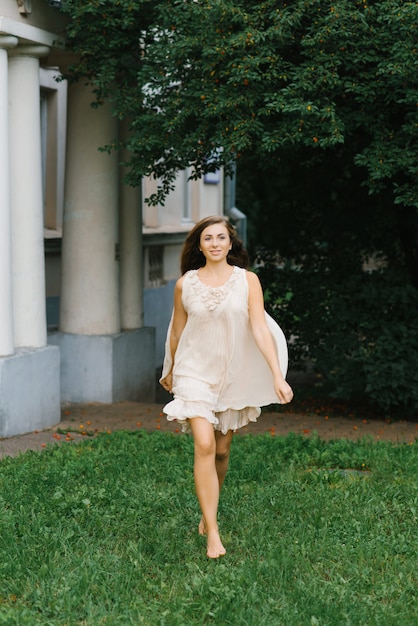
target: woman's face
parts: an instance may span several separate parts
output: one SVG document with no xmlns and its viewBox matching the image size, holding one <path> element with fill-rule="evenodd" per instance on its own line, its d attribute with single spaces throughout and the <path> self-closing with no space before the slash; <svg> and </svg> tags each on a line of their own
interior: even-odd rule
<svg viewBox="0 0 418 626">
<path fill-rule="evenodd" d="M 199 247 L 206 259 L 206 261 L 215 262 L 224 261 L 226 258 L 228 253 L 231 248 L 231 240 L 227 229 L 224 224 L 218 223 L 220 224 L 214 224 L 205 228 L 200 235 L 200 243 Z"/>
</svg>

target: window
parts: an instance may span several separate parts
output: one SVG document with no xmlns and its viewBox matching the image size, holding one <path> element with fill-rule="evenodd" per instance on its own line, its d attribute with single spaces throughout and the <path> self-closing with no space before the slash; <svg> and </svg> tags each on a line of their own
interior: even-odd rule
<svg viewBox="0 0 418 626">
<path fill-rule="evenodd" d="M 181 219 L 182 223 L 187 223 L 192 221 L 191 208 L 191 199 L 192 181 L 188 180 L 190 175 L 191 168 L 188 168 L 181 173 L 183 184 L 183 191 L 182 214 Z"/>
<path fill-rule="evenodd" d="M 61 76 L 57 68 L 40 68 L 40 82 L 41 90 L 40 99 L 41 121 L 42 176 L 44 209 L 44 228 L 50 231 L 55 231 L 55 235 L 61 235 L 62 229 L 64 194 L 65 158 L 67 102 L 67 84 L 64 80 L 59 82 L 55 79 Z"/>
<path fill-rule="evenodd" d="M 145 247 L 146 256 L 145 259 L 145 287 L 157 287 L 163 285 L 163 274 L 164 245 L 152 245 Z"/>
</svg>

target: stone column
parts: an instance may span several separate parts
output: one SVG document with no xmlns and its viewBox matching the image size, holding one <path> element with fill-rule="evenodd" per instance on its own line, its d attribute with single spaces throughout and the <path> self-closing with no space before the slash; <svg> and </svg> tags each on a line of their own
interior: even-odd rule
<svg viewBox="0 0 418 626">
<path fill-rule="evenodd" d="M 60 421 L 60 377 L 59 373 L 60 353 L 58 347 L 46 345 L 45 273 L 44 268 L 42 175 L 41 156 L 39 57 L 46 55 L 49 49 L 45 46 L 25 45 L 11 50 L 9 54 L 8 73 L 9 110 L 9 143 L 11 230 L 8 224 L 8 202 L 0 208 L 0 254 L 2 258 L 0 275 L 8 284 L 7 263 L 10 269 L 10 254 L 3 245 L 11 233 L 12 296 L 6 295 L 5 300 L 9 302 L 6 312 L 10 318 L 10 305 L 13 309 L 14 341 L 14 354 L 0 358 L 0 437 L 7 437 L 49 427 Z M 0 154 L 6 157 L 6 166 L 2 163 L 0 175 L 0 193 L 5 201 L 8 191 L 7 150 L 1 140 L 0 145 Z M 3 99 L 7 93 L 3 83 L 0 88 L 0 124 L 4 125 Z M 0 50 L 1 64 L 0 77 L 4 84 L 4 53 Z M 10 335 L 10 319 L 6 324 Z M 0 296 L 3 308 L 3 290 Z M 4 128 L 0 131 L 3 139 Z"/>
<path fill-rule="evenodd" d="M 130 330 L 143 327 L 143 263 L 142 240 L 142 201 L 141 186 L 135 187 L 124 184 L 123 180 L 126 170 L 122 166 L 121 171 L 120 194 L 120 215 L 119 236 L 120 258 L 120 291 L 121 325 L 124 330 Z M 126 150 L 122 150 L 120 155 L 122 162 L 127 162 L 130 153 Z M 125 139 L 127 135 L 126 125 L 122 123 L 120 132 Z"/>
<path fill-rule="evenodd" d="M 49 48 L 45 46 L 23 45 L 11 50 L 9 57 L 10 136 L 11 205 L 12 209 L 12 251 L 13 275 L 14 331 L 15 347 L 45 347 L 47 341 L 45 289 L 45 268 L 43 238 L 43 211 L 40 106 L 39 58 L 48 54 Z"/>
<path fill-rule="evenodd" d="M 116 257 L 118 190 L 118 170 L 117 155 L 100 152 L 99 148 L 113 140 L 117 134 L 117 120 L 111 114 L 109 106 L 105 105 L 96 109 L 91 107 L 94 96 L 90 89 L 85 88 L 82 80 L 69 88 L 67 139 L 67 158 L 63 228 L 61 301 L 60 314 L 60 330 L 65 333 L 89 335 L 111 334 L 120 332 L 118 269 Z"/>
<path fill-rule="evenodd" d="M 61 303 L 60 310 L 60 332 L 49 336 L 49 342 L 61 348 L 61 400 L 73 402 L 115 402 L 124 400 L 153 401 L 155 392 L 154 371 L 149 364 L 154 362 L 154 329 L 135 329 L 129 332 L 121 332 L 120 318 L 119 273 L 117 254 L 118 232 L 119 173 L 118 153 L 114 151 L 110 154 L 100 152 L 98 148 L 108 144 L 117 137 L 118 124 L 108 104 L 92 109 L 93 93 L 81 81 L 69 88 L 65 198 L 63 229 Z M 134 215 L 127 227 L 136 230 L 138 217 Z M 124 204 L 134 208 L 136 201 L 127 200 L 125 195 Z M 134 281 L 139 280 L 136 269 L 128 277 Z M 138 306 L 136 306 L 134 324 L 138 322 Z M 131 244 L 131 232 L 128 237 L 128 251 Z M 138 253 L 134 249 L 135 267 Z M 138 291 L 134 283 L 131 289 Z"/>
<path fill-rule="evenodd" d="M 9 163 L 9 128 L 8 105 L 8 55 L 7 50 L 16 46 L 18 42 L 17 37 L 7 36 L 0 36 L 0 291 L 1 295 L 0 302 L 0 358 L 14 353 L 13 325 L 12 275 L 11 228 L 10 172 Z"/>
</svg>

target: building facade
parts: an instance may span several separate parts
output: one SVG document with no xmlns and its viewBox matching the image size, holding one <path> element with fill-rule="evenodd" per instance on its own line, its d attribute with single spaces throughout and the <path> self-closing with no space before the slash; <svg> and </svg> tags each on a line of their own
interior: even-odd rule
<svg viewBox="0 0 418 626">
<path fill-rule="evenodd" d="M 152 207 L 143 202 L 157 183 L 146 179 L 138 189 L 123 184 L 122 155 L 102 153 L 97 149 L 125 131 L 106 105 L 94 110 L 90 105 L 93 95 L 82 82 L 69 86 L 59 78 L 68 60 L 60 42 L 65 28 L 65 17 L 45 0 L 1 0 L 0 11 L 0 437 L 6 437 L 58 424 L 63 402 L 113 402 L 125 400 L 154 401 L 156 373 L 162 362 L 165 334 L 171 313 L 174 284 L 179 274 L 179 255 L 185 236 L 195 222 L 207 215 L 223 213 L 223 177 L 189 182 L 186 171 L 179 174 L 175 189 L 163 207 Z"/>
</svg>

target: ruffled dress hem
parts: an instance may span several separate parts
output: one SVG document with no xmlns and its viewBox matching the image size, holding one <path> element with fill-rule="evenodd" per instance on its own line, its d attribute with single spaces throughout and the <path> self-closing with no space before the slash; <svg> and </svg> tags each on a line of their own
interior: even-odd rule
<svg viewBox="0 0 418 626">
<path fill-rule="evenodd" d="M 205 419 L 214 426 L 214 429 L 225 434 L 230 430 L 235 431 L 247 425 L 251 422 L 256 422 L 261 412 L 260 407 L 247 407 L 236 409 L 232 408 L 222 411 L 213 411 L 205 402 L 197 401 L 185 401 L 179 398 L 176 398 L 164 406 L 163 410 L 166 415 L 168 421 L 176 421 L 181 425 L 182 431 L 187 433 L 191 432 L 190 419 L 201 417 Z"/>
</svg>

